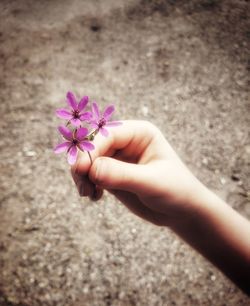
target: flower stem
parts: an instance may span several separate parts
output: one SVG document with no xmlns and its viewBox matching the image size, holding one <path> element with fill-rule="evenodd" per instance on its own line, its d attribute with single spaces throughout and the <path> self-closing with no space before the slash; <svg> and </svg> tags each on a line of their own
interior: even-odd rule
<svg viewBox="0 0 250 306">
<path fill-rule="evenodd" d="M 89 151 L 87 151 L 91 164 L 92 166 L 93 162 L 91 155 Z"/>
<path fill-rule="evenodd" d="M 92 131 L 85 139 L 91 141 L 93 141 L 95 136 L 98 134 L 99 130 L 100 129 L 96 129 Z"/>
<path fill-rule="evenodd" d="M 87 140 L 92 141 L 93 141 L 95 136 L 98 134 L 99 130 L 100 129 L 97 129 L 93 131 L 86 137 Z M 96 185 L 94 185 L 94 189 L 93 192 L 92 197 L 94 200 L 97 196 L 97 189 Z M 93 164 L 93 160 L 89 151 L 87 151 L 91 164 L 91 165 Z"/>
<path fill-rule="evenodd" d="M 95 136 L 98 134 L 99 130 L 100 129 L 96 129 L 92 131 L 85 139 L 91 141 L 93 141 Z M 87 151 L 91 164 L 92 166 L 93 162 L 91 155 L 89 151 Z"/>
</svg>

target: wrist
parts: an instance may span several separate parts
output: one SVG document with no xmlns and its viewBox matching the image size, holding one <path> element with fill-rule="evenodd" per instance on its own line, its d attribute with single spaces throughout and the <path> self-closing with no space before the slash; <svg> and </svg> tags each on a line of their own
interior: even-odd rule
<svg viewBox="0 0 250 306">
<path fill-rule="evenodd" d="M 206 220 L 207 216 L 212 209 L 213 211 L 213 203 L 224 202 L 220 199 L 211 191 L 196 178 L 192 177 L 195 179 L 189 181 L 189 185 L 187 189 L 188 190 L 185 195 L 181 204 L 176 209 L 173 220 L 170 225 L 170 228 L 176 232 L 184 231 L 188 229 L 192 228 L 197 225 L 204 220 Z"/>
</svg>

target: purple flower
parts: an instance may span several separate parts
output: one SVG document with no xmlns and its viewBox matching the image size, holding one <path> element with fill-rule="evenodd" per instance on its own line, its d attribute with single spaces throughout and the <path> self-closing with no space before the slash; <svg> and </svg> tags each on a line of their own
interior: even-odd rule
<svg viewBox="0 0 250 306">
<path fill-rule="evenodd" d="M 98 106 L 96 102 L 93 102 L 92 109 L 92 115 L 93 117 L 91 121 L 90 119 L 91 126 L 99 131 L 103 136 L 107 137 L 109 133 L 107 129 L 104 127 L 112 127 L 121 125 L 122 123 L 118 121 L 109 121 L 115 109 L 115 108 L 113 105 L 107 106 L 102 115 L 100 112 Z"/>
<path fill-rule="evenodd" d="M 85 139 L 88 133 L 88 129 L 86 128 L 79 128 L 73 131 L 73 132 L 66 127 L 64 126 L 59 126 L 58 129 L 59 131 L 67 141 L 57 145 L 54 150 L 55 154 L 61 153 L 67 151 L 67 156 L 68 162 L 71 166 L 72 165 L 76 162 L 78 151 L 77 147 L 78 148 L 83 151 L 90 151 L 95 149 L 94 145 L 87 140 Z"/>
<path fill-rule="evenodd" d="M 84 96 L 80 101 L 78 104 L 73 93 L 68 91 L 67 96 L 67 102 L 70 108 L 71 108 L 70 112 L 69 110 L 64 108 L 58 109 L 56 111 L 57 116 L 63 119 L 69 120 L 74 126 L 80 126 L 81 122 L 82 121 L 91 119 L 91 113 L 89 112 L 83 112 L 83 111 L 87 105 L 88 101 L 88 96 Z"/>
</svg>

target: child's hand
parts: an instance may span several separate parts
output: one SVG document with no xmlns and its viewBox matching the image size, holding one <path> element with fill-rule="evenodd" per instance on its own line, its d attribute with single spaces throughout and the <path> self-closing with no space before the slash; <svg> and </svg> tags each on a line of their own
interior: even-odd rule
<svg viewBox="0 0 250 306">
<path fill-rule="evenodd" d="M 96 149 L 91 155 L 93 162 L 91 166 L 90 158 L 86 152 L 80 154 L 76 164 L 72 168 L 72 174 L 80 194 L 92 198 L 100 198 L 102 194 L 102 189 L 106 189 L 113 194 L 129 208 L 133 212 L 137 215 L 157 225 L 171 225 L 175 220 L 185 216 L 186 212 L 190 211 L 190 205 L 193 205 L 193 195 L 199 193 L 203 186 L 184 165 L 158 129 L 150 123 L 145 121 L 123 121 L 122 125 L 110 131 L 111 135 L 107 138 L 97 135 L 94 141 Z"/>
<path fill-rule="evenodd" d="M 248 294 L 250 294 L 250 278 L 249 274 L 250 254 L 250 223 L 198 181 L 181 161 L 158 129 L 150 123 L 143 121 L 124 121 L 122 125 L 113 130 L 111 136 L 107 138 L 97 135 L 95 142 L 96 149 L 92 154 L 93 164 L 90 163 L 89 156 L 85 153 L 81 154 L 76 164 L 72 169 L 72 174 L 80 193 L 85 196 L 100 198 L 102 194 L 102 189 L 106 189 L 113 194 L 137 215 L 155 224 L 168 226 L 184 240 L 206 257 Z"/>
</svg>

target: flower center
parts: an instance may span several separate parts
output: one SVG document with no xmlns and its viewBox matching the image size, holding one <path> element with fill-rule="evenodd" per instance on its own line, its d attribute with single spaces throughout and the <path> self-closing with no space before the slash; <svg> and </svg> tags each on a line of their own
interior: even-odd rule
<svg viewBox="0 0 250 306">
<path fill-rule="evenodd" d="M 79 110 L 73 110 L 72 113 L 73 117 L 77 119 L 79 118 Z"/>
<path fill-rule="evenodd" d="M 73 139 L 72 142 L 73 145 L 77 145 L 78 144 L 78 140 L 77 139 Z"/>
<path fill-rule="evenodd" d="M 106 124 L 106 120 L 103 118 L 99 120 L 98 127 L 101 128 Z"/>
</svg>

